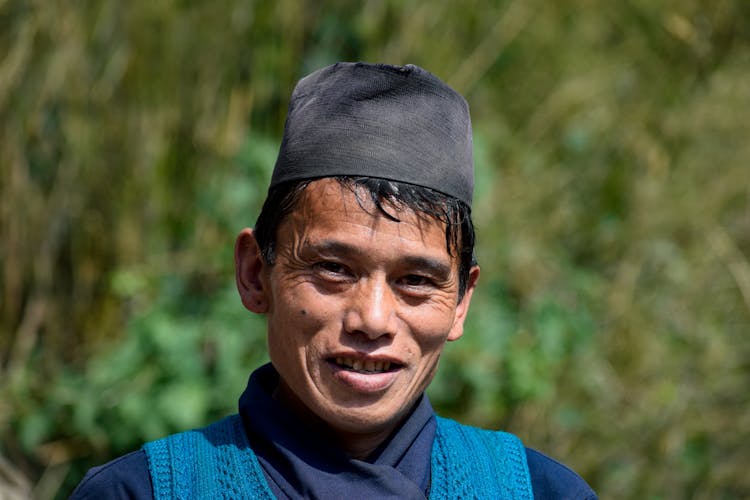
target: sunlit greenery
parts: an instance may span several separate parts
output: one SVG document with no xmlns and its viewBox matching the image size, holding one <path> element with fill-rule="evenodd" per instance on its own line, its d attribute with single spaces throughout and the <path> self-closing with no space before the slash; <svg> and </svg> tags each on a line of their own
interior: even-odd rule
<svg viewBox="0 0 750 500">
<path fill-rule="evenodd" d="M 233 410 L 250 371 L 266 359 L 263 321 L 243 309 L 233 289 L 233 242 L 236 232 L 255 221 L 275 158 L 289 95 L 298 77 L 338 59 L 420 64 L 465 94 L 474 117 L 477 188 L 474 212 L 482 273 L 465 337 L 448 347 L 430 396 L 441 413 L 483 426 L 504 428 L 579 471 L 604 498 L 661 499 L 750 498 L 750 117 L 750 3 L 742 1 L 471 0 L 463 2 L 393 1 L 78 1 L 0 0 L 0 489 L 9 497 L 65 498 L 87 469 L 166 433 L 199 426 Z"/>
</svg>

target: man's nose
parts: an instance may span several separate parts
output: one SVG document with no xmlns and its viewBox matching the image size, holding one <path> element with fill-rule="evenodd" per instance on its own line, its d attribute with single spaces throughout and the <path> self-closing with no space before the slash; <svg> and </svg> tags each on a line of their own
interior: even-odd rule
<svg viewBox="0 0 750 500">
<path fill-rule="evenodd" d="M 386 279 L 381 277 L 372 277 L 360 281 L 353 292 L 351 301 L 345 319 L 345 328 L 348 333 L 358 333 L 366 335 L 369 339 L 375 339 L 381 336 L 395 334 L 396 318 L 396 298 Z"/>
</svg>

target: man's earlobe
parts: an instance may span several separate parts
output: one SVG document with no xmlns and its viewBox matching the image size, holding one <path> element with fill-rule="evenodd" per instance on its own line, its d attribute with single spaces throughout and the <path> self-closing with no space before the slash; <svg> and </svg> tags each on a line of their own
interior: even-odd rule
<svg viewBox="0 0 750 500">
<path fill-rule="evenodd" d="M 256 313 L 264 313 L 268 312 L 269 305 L 265 287 L 261 276 L 264 268 L 264 264 L 256 238 L 252 229 L 248 228 L 242 230 L 236 240 L 235 250 L 236 283 L 243 305 L 249 310 Z"/>
</svg>

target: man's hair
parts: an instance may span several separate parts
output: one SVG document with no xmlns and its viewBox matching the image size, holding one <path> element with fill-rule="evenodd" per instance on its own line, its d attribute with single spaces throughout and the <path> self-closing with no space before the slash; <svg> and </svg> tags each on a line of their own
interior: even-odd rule
<svg viewBox="0 0 750 500">
<path fill-rule="evenodd" d="M 408 208 L 419 216 L 445 223 L 446 248 L 450 256 L 458 256 L 459 300 L 463 297 L 466 290 L 471 267 L 476 264 L 473 252 L 475 237 L 470 208 L 462 201 L 426 187 L 390 180 L 368 177 L 332 176 L 343 187 L 352 190 L 360 204 L 364 209 L 362 195 L 368 196 L 378 212 L 391 220 L 399 222 L 398 212 Z M 254 232 L 264 262 L 270 266 L 274 265 L 276 254 L 276 238 L 278 229 L 283 221 L 296 207 L 302 194 L 313 179 L 307 179 L 299 181 L 290 181 L 275 186 L 270 189 L 254 228 Z"/>
</svg>

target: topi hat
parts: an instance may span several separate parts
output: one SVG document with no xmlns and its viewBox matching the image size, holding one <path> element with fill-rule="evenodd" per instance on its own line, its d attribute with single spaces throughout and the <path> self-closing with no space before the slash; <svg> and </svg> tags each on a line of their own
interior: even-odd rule
<svg viewBox="0 0 750 500">
<path fill-rule="evenodd" d="M 362 176 L 388 179 L 427 187 L 460 200 L 471 206 L 473 186 L 472 132 L 468 106 L 463 97 L 431 73 L 415 65 L 398 66 L 362 63 L 338 63 L 316 71 L 299 81 L 291 96 L 282 142 L 271 180 L 271 188 L 286 181 L 336 176 Z"/>
</svg>

